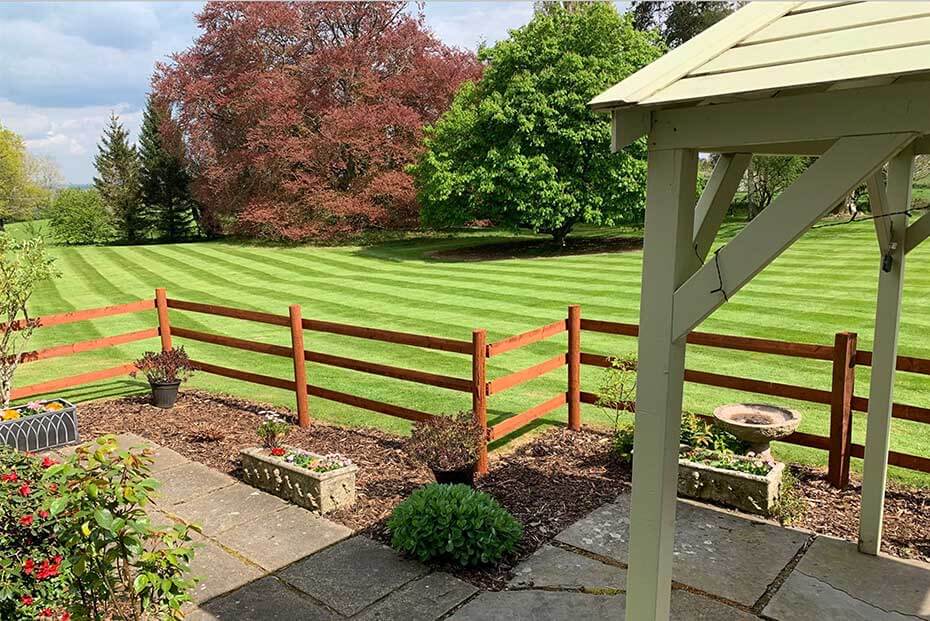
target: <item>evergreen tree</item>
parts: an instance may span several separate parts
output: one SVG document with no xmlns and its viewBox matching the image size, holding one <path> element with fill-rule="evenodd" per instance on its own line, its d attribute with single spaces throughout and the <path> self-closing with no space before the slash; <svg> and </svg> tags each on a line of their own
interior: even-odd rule
<svg viewBox="0 0 930 621">
<path fill-rule="evenodd" d="M 176 240 L 188 237 L 193 233 L 197 206 L 190 189 L 191 177 L 185 166 L 183 154 L 183 143 L 166 106 L 150 95 L 145 109 L 140 137 L 141 187 L 142 199 L 152 217 L 152 225 L 161 239 Z"/>
<path fill-rule="evenodd" d="M 98 174 L 94 179 L 94 183 L 105 205 L 110 212 L 121 236 L 125 241 L 136 243 L 144 239 L 149 228 L 149 219 L 141 198 L 139 157 L 135 146 L 129 143 L 128 134 L 115 114 L 111 114 L 109 125 L 106 127 L 94 161 Z"/>
</svg>

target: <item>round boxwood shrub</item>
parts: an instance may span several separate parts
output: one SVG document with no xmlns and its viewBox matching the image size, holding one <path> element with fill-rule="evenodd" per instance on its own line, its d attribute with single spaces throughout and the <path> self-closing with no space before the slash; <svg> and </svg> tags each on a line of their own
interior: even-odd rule
<svg viewBox="0 0 930 621">
<path fill-rule="evenodd" d="M 430 484 L 417 490 L 396 508 L 388 523 L 394 548 L 411 555 L 422 561 L 435 560 L 450 561 L 466 566 L 494 563 L 513 549 L 522 536 L 522 526 L 492 496 L 463 485 Z"/>
</svg>

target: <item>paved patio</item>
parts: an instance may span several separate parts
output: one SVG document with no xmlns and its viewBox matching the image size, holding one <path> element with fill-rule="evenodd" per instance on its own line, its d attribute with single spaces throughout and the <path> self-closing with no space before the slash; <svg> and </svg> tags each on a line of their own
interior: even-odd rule
<svg viewBox="0 0 930 621">
<path fill-rule="evenodd" d="M 574 524 L 516 568 L 507 591 L 482 593 L 466 582 L 401 557 L 387 547 L 363 536 L 353 536 L 349 529 L 245 485 L 232 478 L 129 433 L 119 437 L 122 446 L 150 445 L 155 451 L 155 475 L 164 482 L 154 518 L 200 524 L 204 528 L 192 573 L 201 577 L 188 618 L 198 620 L 384 619 L 473 621 L 491 619 L 534 620 L 620 619 L 623 611 L 628 543 L 629 495 L 624 495 Z M 779 621 L 844 619 L 876 621 L 930 618 L 930 566 L 896 559 L 861 555 L 851 543 L 780 527 L 763 521 L 682 501 L 678 511 L 672 618 L 680 621 L 766 619 Z"/>
</svg>

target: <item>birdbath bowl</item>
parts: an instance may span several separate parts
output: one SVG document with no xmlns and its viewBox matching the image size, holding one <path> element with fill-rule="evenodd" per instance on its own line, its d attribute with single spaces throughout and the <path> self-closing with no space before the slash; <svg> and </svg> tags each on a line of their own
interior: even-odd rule
<svg viewBox="0 0 930 621">
<path fill-rule="evenodd" d="M 715 408 L 714 415 L 717 425 L 750 445 L 750 450 L 763 459 L 772 463 L 770 442 L 788 436 L 798 428 L 801 420 L 800 414 L 790 409 L 760 404 L 730 404 Z"/>
</svg>

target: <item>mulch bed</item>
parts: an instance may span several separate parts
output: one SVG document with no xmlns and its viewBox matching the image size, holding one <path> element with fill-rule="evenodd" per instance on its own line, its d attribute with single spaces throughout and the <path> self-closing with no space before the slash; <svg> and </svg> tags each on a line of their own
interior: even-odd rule
<svg viewBox="0 0 930 621">
<path fill-rule="evenodd" d="M 524 536 L 515 555 L 494 568 L 464 570 L 454 567 L 442 568 L 485 589 L 502 589 L 515 565 L 565 528 L 630 487 L 630 469 L 612 458 L 609 434 L 589 429 L 574 433 L 556 427 L 533 437 L 511 450 L 492 455 L 490 472 L 477 486 L 497 498 L 524 526 Z M 260 444 L 255 431 L 261 420 L 258 412 L 269 409 L 288 415 L 287 410 L 237 398 L 196 391 L 184 391 L 174 409 L 162 410 L 148 405 L 148 395 L 82 404 L 78 411 L 82 434 L 87 438 L 107 433 L 133 432 L 172 449 L 194 460 L 236 476 L 239 449 Z M 394 508 L 416 488 L 433 480 L 429 470 L 410 460 L 404 451 L 403 438 L 374 429 L 347 428 L 317 423 L 307 430 L 294 427 L 287 443 L 322 453 L 342 453 L 359 465 L 357 480 L 357 501 L 355 507 L 330 514 L 326 517 L 385 542 L 389 540 L 385 522 Z M 841 492 L 828 487 L 820 471 L 794 468 L 808 511 L 794 526 L 855 541 L 858 533 L 859 486 Z M 930 491 L 888 487 L 883 551 L 901 557 L 930 561 Z"/>
<path fill-rule="evenodd" d="M 565 239 L 565 245 L 559 246 L 550 240 L 540 239 L 525 239 L 477 245 L 461 248 L 448 249 L 431 252 L 427 256 L 432 259 L 447 261 L 483 261 L 522 258 L 552 257 L 576 255 L 622 252 L 642 249 L 644 239 L 637 237 L 572 237 Z"/>
</svg>

